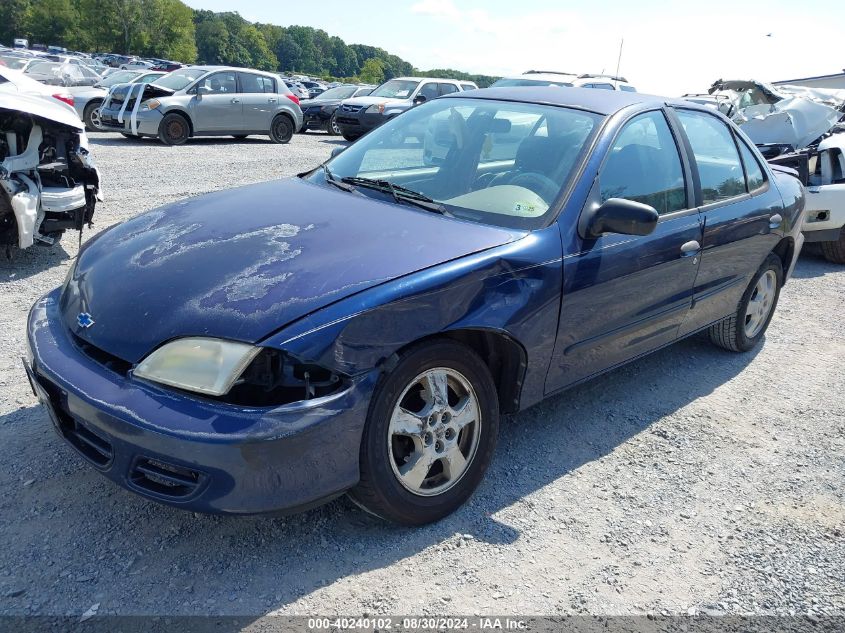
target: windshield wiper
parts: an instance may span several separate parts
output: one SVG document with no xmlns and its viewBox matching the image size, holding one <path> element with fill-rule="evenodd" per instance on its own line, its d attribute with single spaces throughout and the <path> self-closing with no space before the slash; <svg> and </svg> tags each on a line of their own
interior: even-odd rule
<svg viewBox="0 0 845 633">
<path fill-rule="evenodd" d="M 334 186 L 344 191 L 351 192 L 355 192 L 355 187 L 342 181 L 335 178 L 327 164 L 322 165 L 324 176 L 325 181 Z"/>
<path fill-rule="evenodd" d="M 340 180 L 345 184 L 356 185 L 372 188 L 377 190 L 389 192 L 397 203 L 404 201 L 421 208 L 444 215 L 452 217 L 452 215 L 444 206 L 433 199 L 420 192 L 395 184 L 387 180 L 366 178 L 362 177 L 345 177 Z"/>
</svg>

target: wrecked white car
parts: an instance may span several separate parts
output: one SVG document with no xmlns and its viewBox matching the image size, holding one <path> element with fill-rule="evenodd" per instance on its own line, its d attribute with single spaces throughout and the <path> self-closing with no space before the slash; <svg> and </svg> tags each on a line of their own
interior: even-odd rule
<svg viewBox="0 0 845 633">
<path fill-rule="evenodd" d="M 802 230 L 806 243 L 818 243 L 824 256 L 831 262 L 845 264 L 845 121 L 845 90 L 817 89 L 798 86 L 775 86 L 760 82 L 743 80 L 718 81 L 712 85 L 707 95 L 686 95 L 688 99 L 711 106 L 734 120 L 757 146 L 769 162 L 795 169 L 807 189 L 805 222 Z"/>
<path fill-rule="evenodd" d="M 85 224 L 91 226 L 96 202 L 100 194 L 100 176 L 90 156 L 82 122 L 71 109 L 43 98 L 18 94 L 12 95 L 0 94 L 0 245 L 5 246 L 8 256 L 13 245 L 24 250 L 36 243 L 51 245 L 56 243 L 65 230 L 72 229 L 81 232 Z"/>
</svg>

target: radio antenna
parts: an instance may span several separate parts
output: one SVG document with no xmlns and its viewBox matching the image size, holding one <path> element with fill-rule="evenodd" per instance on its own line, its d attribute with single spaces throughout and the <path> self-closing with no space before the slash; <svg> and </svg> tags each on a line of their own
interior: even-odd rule
<svg viewBox="0 0 845 633">
<path fill-rule="evenodd" d="M 621 63 L 621 59 L 623 46 L 624 42 L 624 37 L 620 39 L 620 43 L 616 71 L 614 79 L 614 87 L 618 89 L 618 81 Z"/>
</svg>

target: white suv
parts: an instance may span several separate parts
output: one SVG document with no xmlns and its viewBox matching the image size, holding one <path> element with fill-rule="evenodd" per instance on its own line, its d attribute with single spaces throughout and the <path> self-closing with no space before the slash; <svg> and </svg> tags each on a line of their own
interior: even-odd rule
<svg viewBox="0 0 845 633">
<path fill-rule="evenodd" d="M 541 71 L 529 70 L 521 75 L 505 77 L 495 82 L 491 87 L 543 86 L 552 85 L 566 87 L 577 87 L 636 92 L 636 88 L 629 83 L 624 77 L 617 77 L 610 75 L 579 74 L 549 71 Z"/>
</svg>

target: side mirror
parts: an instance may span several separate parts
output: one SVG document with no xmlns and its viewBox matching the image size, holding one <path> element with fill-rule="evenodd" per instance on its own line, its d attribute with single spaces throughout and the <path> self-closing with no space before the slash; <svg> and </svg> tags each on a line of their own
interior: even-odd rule
<svg viewBox="0 0 845 633">
<path fill-rule="evenodd" d="M 194 90 L 195 94 L 199 97 L 201 97 L 204 95 L 211 93 L 211 89 L 209 87 L 205 86 L 197 86 Z"/>
<path fill-rule="evenodd" d="M 419 94 L 413 99 L 413 104 L 415 105 L 419 105 L 426 102 L 427 101 L 427 97 L 425 95 Z"/>
<path fill-rule="evenodd" d="M 330 157 L 333 158 L 337 156 L 343 152 L 346 148 L 345 146 L 337 146 L 332 149 L 330 153 Z"/>
<path fill-rule="evenodd" d="M 610 198 L 598 207 L 584 213 L 588 216 L 584 233 L 586 238 L 596 238 L 605 233 L 614 233 L 628 235 L 644 236 L 652 233 L 656 227 L 659 219 L 659 214 L 652 206 L 622 198 Z"/>
</svg>

